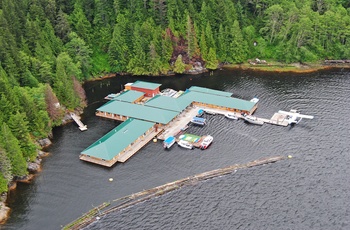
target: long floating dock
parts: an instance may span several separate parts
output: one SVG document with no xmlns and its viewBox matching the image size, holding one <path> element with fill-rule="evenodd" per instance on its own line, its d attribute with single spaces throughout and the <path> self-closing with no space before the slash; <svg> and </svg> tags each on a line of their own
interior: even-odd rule
<svg viewBox="0 0 350 230">
<path fill-rule="evenodd" d="M 104 216 L 112 212 L 115 212 L 150 199 L 167 193 L 178 189 L 182 187 L 196 184 L 197 182 L 229 174 L 235 172 L 236 170 L 258 166 L 268 164 L 287 159 L 286 157 L 282 156 L 274 156 L 276 157 L 271 157 L 257 160 L 249 162 L 245 164 L 237 164 L 215 170 L 210 171 L 202 173 L 189 177 L 185 178 L 169 183 L 153 188 L 136 193 L 114 200 L 110 203 L 105 203 L 101 205 L 97 208 L 95 208 L 85 214 L 81 217 L 68 224 L 63 228 L 64 230 L 71 229 L 71 230 L 80 229 L 85 227 Z M 114 207 L 105 210 L 101 210 L 111 205 L 111 203 L 114 203 Z"/>
</svg>

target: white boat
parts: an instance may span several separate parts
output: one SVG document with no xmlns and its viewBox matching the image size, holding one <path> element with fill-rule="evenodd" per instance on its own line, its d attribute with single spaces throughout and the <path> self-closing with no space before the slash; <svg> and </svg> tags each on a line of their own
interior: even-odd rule
<svg viewBox="0 0 350 230">
<path fill-rule="evenodd" d="M 178 145 L 184 148 L 191 149 L 193 149 L 193 145 L 189 142 L 188 141 L 180 140 L 178 143 Z"/>
<path fill-rule="evenodd" d="M 171 136 L 170 136 L 164 140 L 163 145 L 164 149 L 168 149 L 174 145 L 175 141 L 175 137 Z"/>
<path fill-rule="evenodd" d="M 238 117 L 234 114 L 230 113 L 226 113 L 225 116 L 227 118 L 235 120 L 238 120 Z"/>
<path fill-rule="evenodd" d="M 199 148 L 203 150 L 208 148 L 212 142 L 213 141 L 213 137 L 209 135 L 205 137 L 200 146 L 201 147 Z"/>
<path fill-rule="evenodd" d="M 216 115 L 216 112 L 215 111 L 206 109 L 205 111 L 204 109 L 205 113 L 212 115 Z"/>
<path fill-rule="evenodd" d="M 258 120 L 258 118 L 254 116 L 250 115 L 244 115 L 243 118 L 246 122 L 248 122 L 252 124 L 261 125 L 265 124 L 264 123 L 262 120 Z"/>
<path fill-rule="evenodd" d="M 191 123 L 198 125 L 204 126 L 206 123 L 206 119 L 198 117 L 193 117 L 191 121 Z"/>
<path fill-rule="evenodd" d="M 257 102 L 258 104 L 259 100 L 257 97 L 255 97 L 250 100 L 250 101 L 256 104 Z"/>
</svg>

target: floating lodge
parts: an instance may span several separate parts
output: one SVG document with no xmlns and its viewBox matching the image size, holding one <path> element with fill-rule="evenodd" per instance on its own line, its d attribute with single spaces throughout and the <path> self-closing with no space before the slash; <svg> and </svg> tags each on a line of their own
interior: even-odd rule
<svg viewBox="0 0 350 230">
<path fill-rule="evenodd" d="M 197 107 L 203 107 L 220 111 L 224 114 L 228 112 L 252 114 L 257 108 L 257 102 L 235 98 L 232 97 L 232 93 L 200 87 L 194 86 L 179 94 L 175 97 L 162 95 L 160 88 L 161 84 L 141 81 L 137 81 L 134 83 L 127 83 L 123 92 L 113 95 L 107 103 L 97 109 L 96 115 L 102 117 L 122 121 L 124 122 L 118 126 L 84 150 L 80 153 L 80 159 L 89 162 L 105 166 L 110 167 L 117 162 L 124 162 L 150 141 L 156 136 L 160 139 L 165 139 L 181 129 L 177 125 L 187 125 L 192 117 L 196 115 L 198 111 Z M 194 114 L 187 121 L 186 114 L 191 113 Z"/>
</svg>

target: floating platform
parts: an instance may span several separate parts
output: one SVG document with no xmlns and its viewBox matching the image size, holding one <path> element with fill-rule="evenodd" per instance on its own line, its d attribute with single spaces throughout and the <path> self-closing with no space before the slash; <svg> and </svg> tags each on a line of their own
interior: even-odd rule
<svg viewBox="0 0 350 230">
<path fill-rule="evenodd" d="M 80 130 L 83 131 L 87 130 L 87 125 L 85 125 L 80 121 L 80 117 L 78 116 L 74 113 L 70 113 L 71 118 L 78 124 Z"/>
</svg>

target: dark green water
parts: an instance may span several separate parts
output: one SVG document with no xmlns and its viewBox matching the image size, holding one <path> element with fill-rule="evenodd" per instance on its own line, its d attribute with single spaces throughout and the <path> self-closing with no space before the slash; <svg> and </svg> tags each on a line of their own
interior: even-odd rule
<svg viewBox="0 0 350 230">
<path fill-rule="evenodd" d="M 256 73 L 247 71 L 234 71 L 223 70 L 215 72 L 213 76 L 206 74 L 195 76 L 169 77 L 121 77 L 86 83 L 85 88 L 90 102 L 84 113 L 82 121 L 90 128 L 85 132 L 80 132 L 76 125 L 72 123 L 54 130 L 53 145 L 49 148 L 50 156 L 43 160 L 43 169 L 31 184 L 19 184 L 18 189 L 10 195 L 9 204 L 12 209 L 11 216 L 4 229 L 58 229 L 95 206 L 107 201 L 195 174 L 235 164 L 244 163 L 263 157 L 281 155 L 293 155 L 292 159 L 265 166 L 238 171 L 234 174 L 203 182 L 191 187 L 187 187 L 147 202 L 142 203 L 120 212 L 111 214 L 88 227 L 88 229 L 349 229 L 350 211 L 350 167 L 349 121 L 350 107 L 350 71 L 332 70 L 309 74 Z M 95 117 L 94 110 L 104 103 L 103 97 L 110 93 L 117 93 L 123 84 L 140 80 L 162 83 L 162 89 L 170 87 L 176 90 L 183 90 L 193 85 L 232 92 L 235 97 L 246 99 L 258 96 L 260 100 L 256 116 L 269 118 L 279 110 L 299 109 L 302 113 L 315 116 L 314 120 L 304 120 L 293 128 L 268 125 L 256 126 L 226 119 L 222 116 L 213 116 L 207 115 L 208 125 L 204 127 L 191 127 L 189 131 L 199 135 L 211 134 L 214 138 L 214 143 L 205 151 L 198 150 L 188 151 L 175 146 L 169 151 L 164 151 L 161 143 L 150 143 L 124 164 L 118 164 L 110 169 L 80 161 L 79 156 L 80 152 L 118 124 L 117 122 Z M 111 177 L 115 179 L 112 183 L 107 180 Z"/>
</svg>

